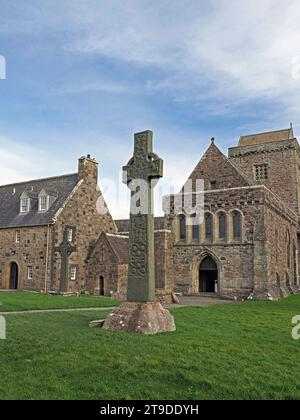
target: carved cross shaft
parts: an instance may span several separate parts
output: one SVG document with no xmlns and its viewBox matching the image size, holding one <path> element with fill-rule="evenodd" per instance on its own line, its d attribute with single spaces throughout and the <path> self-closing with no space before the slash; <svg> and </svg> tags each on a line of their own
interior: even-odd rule
<svg viewBox="0 0 300 420">
<path fill-rule="evenodd" d="M 163 175 L 163 161 L 157 155 L 153 153 L 153 133 L 150 131 L 135 134 L 134 156 L 123 169 L 123 182 L 127 184 L 131 192 L 130 232 L 129 237 L 129 262 L 128 285 L 127 299 L 130 301 L 138 301 L 142 302 L 153 301 L 155 297 L 155 280 L 154 257 L 154 226 L 153 203 L 153 189 L 157 182 Z"/>
<path fill-rule="evenodd" d="M 60 291 L 63 292 L 67 292 L 68 290 L 68 286 L 69 258 L 74 251 L 75 253 L 77 249 L 76 247 L 71 245 L 71 244 L 68 240 L 68 229 L 65 229 L 63 233 L 63 241 L 60 246 L 55 249 L 60 253 L 61 257 L 61 266 L 60 287 Z"/>
</svg>

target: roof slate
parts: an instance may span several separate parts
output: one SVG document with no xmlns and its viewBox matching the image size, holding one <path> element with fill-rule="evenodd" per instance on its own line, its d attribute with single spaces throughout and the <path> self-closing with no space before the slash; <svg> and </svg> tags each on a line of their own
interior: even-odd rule
<svg viewBox="0 0 300 420">
<path fill-rule="evenodd" d="M 105 234 L 105 235 L 113 250 L 119 262 L 124 264 L 128 264 L 129 258 L 129 237 L 127 236 L 123 236 L 111 234 Z"/>
<path fill-rule="evenodd" d="M 35 226 L 51 224 L 56 214 L 61 207 L 72 192 L 79 181 L 78 173 L 75 174 L 65 175 L 55 177 L 36 180 L 26 182 L 0 186 L 0 229 L 6 228 L 17 227 Z M 37 196 L 42 189 L 56 194 L 55 200 L 50 207 L 48 211 L 39 213 Z M 29 212 L 24 214 L 20 213 L 20 198 L 23 192 L 27 192 L 30 197 L 36 197 L 32 201 L 33 206 Z"/>
</svg>

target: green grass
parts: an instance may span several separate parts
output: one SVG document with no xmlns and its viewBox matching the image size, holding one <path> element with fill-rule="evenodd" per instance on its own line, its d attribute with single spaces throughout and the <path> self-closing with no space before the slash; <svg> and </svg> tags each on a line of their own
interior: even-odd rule
<svg viewBox="0 0 300 420">
<path fill-rule="evenodd" d="M 91 308 L 104 307 L 110 307 L 118 305 L 120 303 L 109 298 L 89 296 L 85 295 L 65 297 L 63 296 L 55 296 L 24 292 L 0 292 L 0 312 L 25 311 L 32 310 L 55 309 Z"/>
<path fill-rule="evenodd" d="M 213 306 L 205 308 L 185 308 L 173 310 L 177 326 L 177 332 L 147 337 L 143 336 L 88 328 L 88 321 L 103 317 L 103 313 L 60 313 L 13 315 L 7 316 L 7 341 L 0 341 L 1 362 L 0 367 L 0 399 L 212 399 L 300 399 L 300 342 L 291 339 L 291 318 L 300 313 L 300 294 L 278 302 L 251 302 L 243 304 Z"/>
</svg>

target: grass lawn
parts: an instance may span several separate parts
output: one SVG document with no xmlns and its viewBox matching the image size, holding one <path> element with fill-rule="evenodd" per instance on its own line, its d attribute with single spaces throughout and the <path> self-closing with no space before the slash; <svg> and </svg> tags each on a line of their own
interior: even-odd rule
<svg viewBox="0 0 300 420">
<path fill-rule="evenodd" d="M 110 307 L 118 305 L 119 303 L 108 298 L 82 295 L 78 297 L 74 296 L 69 297 L 45 295 L 26 292 L 0 292 L 0 312 L 23 311 L 31 310 L 54 309 L 88 308 L 97 307 Z"/>
<path fill-rule="evenodd" d="M 103 313 L 60 313 L 7 315 L 7 341 L 0 341 L 1 362 L 0 367 L 0 399 L 216 399 L 300 399 L 300 342 L 291 339 L 291 318 L 300 313 L 300 294 L 278 302 L 248 302 L 244 304 L 175 309 L 172 312 L 176 318 L 177 332 L 148 337 L 87 328 L 88 322 L 96 317 L 103 317 Z"/>
</svg>

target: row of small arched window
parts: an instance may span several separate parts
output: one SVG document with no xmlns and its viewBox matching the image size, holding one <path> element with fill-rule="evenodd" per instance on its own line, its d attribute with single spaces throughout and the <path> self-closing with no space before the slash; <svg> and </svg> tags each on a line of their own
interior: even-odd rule
<svg viewBox="0 0 300 420">
<path fill-rule="evenodd" d="M 242 240 L 242 222 L 243 218 L 241 213 L 238 211 L 232 211 L 229 215 L 224 212 L 220 212 L 215 215 L 209 212 L 204 213 L 204 221 L 200 216 L 196 214 L 189 216 L 189 220 L 187 220 L 188 216 L 181 214 L 178 217 L 178 227 L 179 233 L 178 237 L 179 241 L 186 241 L 188 237 L 188 227 L 191 226 L 192 234 L 192 241 L 200 241 L 200 233 L 202 230 L 205 242 L 206 241 L 212 241 L 217 236 L 218 240 L 226 241 L 229 237 L 235 240 Z M 204 231 L 200 228 L 204 222 Z M 216 228 L 218 232 L 214 232 Z"/>
</svg>

